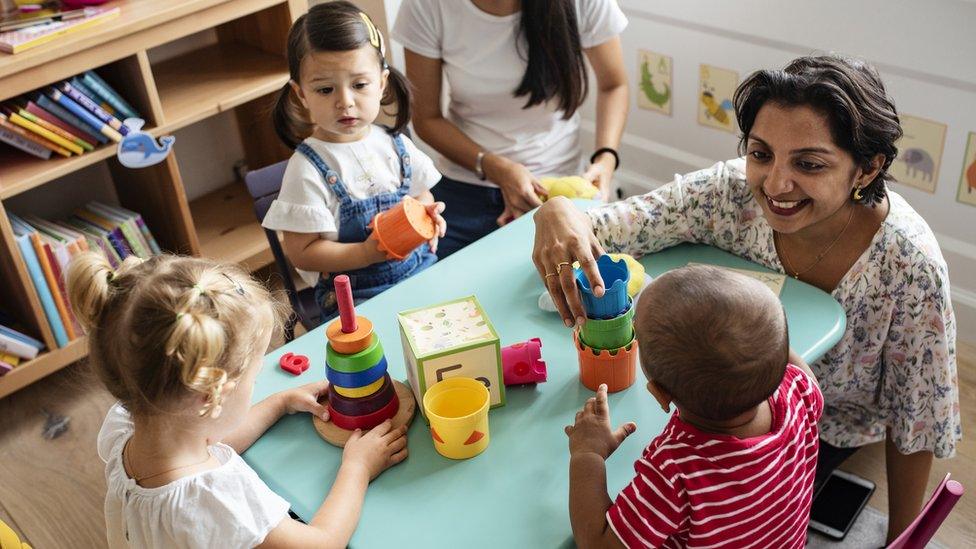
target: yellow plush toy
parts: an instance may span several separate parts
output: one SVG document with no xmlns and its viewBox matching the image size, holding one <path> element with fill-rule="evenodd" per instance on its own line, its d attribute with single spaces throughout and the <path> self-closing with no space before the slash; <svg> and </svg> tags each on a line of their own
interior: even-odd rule
<svg viewBox="0 0 976 549">
<path fill-rule="evenodd" d="M 586 179 L 578 176 L 566 176 L 564 177 L 545 177 L 540 179 L 540 184 L 548 191 L 548 197 L 562 196 L 570 198 L 576 198 L 589 199 L 594 197 L 599 193 L 599 189 Z M 544 201 L 547 197 L 541 197 Z"/>
</svg>

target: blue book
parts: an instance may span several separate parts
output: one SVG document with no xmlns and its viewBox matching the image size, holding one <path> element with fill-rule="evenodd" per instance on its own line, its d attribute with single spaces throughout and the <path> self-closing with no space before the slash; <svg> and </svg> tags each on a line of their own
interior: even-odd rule
<svg viewBox="0 0 976 549">
<path fill-rule="evenodd" d="M 42 342 L 17 331 L 2 325 L 0 325 L 0 333 L 29 345 L 38 349 L 42 349 L 46 346 Z"/>
<path fill-rule="evenodd" d="M 37 294 L 40 300 L 48 322 L 58 346 L 63 347 L 68 344 L 68 340 L 64 325 L 56 306 L 50 289 L 37 258 L 31 239 L 31 234 L 36 232 L 22 220 L 13 214 L 8 214 L 10 219 L 18 246 L 21 252 Z"/>
<path fill-rule="evenodd" d="M 55 88 L 49 88 L 48 93 L 50 98 L 81 119 L 91 126 L 97 129 L 97 132 L 116 142 L 121 142 L 122 136 L 107 124 L 72 99 Z"/>
<path fill-rule="evenodd" d="M 102 144 L 108 143 L 108 138 L 104 136 L 97 130 L 43 94 L 38 94 L 34 101 L 38 106 L 67 123 L 76 127 L 88 133 Z"/>
<path fill-rule="evenodd" d="M 124 136 L 129 132 L 128 128 L 122 125 L 121 121 L 100 107 L 95 100 L 87 96 L 78 89 L 72 86 L 70 82 L 64 81 L 59 84 L 57 89 L 72 99 L 77 103 L 86 109 L 98 119 Z"/>
<path fill-rule="evenodd" d="M 90 98 L 95 102 L 103 109 L 111 115 L 115 116 L 115 108 L 112 106 L 93 90 L 84 84 L 80 77 L 77 76 L 70 79 L 69 83 L 84 95 Z"/>
<path fill-rule="evenodd" d="M 106 82 L 98 75 L 94 71 L 88 70 L 80 77 L 83 83 L 103 100 L 113 107 L 118 113 L 122 115 L 122 119 L 129 118 L 141 118 L 138 112 Z"/>
</svg>

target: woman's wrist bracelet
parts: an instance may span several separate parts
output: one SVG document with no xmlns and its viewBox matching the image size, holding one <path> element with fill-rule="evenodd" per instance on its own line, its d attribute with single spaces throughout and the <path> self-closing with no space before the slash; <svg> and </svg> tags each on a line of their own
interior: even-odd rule
<svg viewBox="0 0 976 549">
<path fill-rule="evenodd" d="M 619 168 L 620 162 L 619 156 L 616 150 L 612 148 L 608 147 L 603 147 L 598 149 L 591 155 L 590 159 L 590 163 L 593 164 L 599 156 L 605 153 L 610 153 L 614 158 L 615 163 L 614 168 L 614 172 Z"/>
</svg>

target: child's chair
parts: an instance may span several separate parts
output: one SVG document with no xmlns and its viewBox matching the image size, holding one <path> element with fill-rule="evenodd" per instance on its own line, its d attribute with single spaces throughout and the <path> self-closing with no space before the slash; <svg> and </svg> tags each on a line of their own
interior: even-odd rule
<svg viewBox="0 0 976 549">
<path fill-rule="evenodd" d="M 918 516 L 898 538 L 888 545 L 886 549 L 922 549 L 928 543 L 964 492 L 962 485 L 958 481 L 950 480 L 950 476 L 948 472 Z"/>
<path fill-rule="evenodd" d="M 314 290 L 309 287 L 298 292 L 292 278 L 293 268 L 285 256 L 277 235 L 275 231 L 264 229 L 265 233 L 291 305 L 295 313 L 286 324 L 284 336 L 287 342 L 294 338 L 294 327 L 297 320 L 308 330 L 312 330 L 320 324 L 320 309 L 314 298 Z M 248 172 L 245 178 L 247 188 L 254 201 L 255 212 L 259 223 L 262 222 L 272 203 L 278 196 L 287 164 L 286 160 L 267 167 Z"/>
</svg>

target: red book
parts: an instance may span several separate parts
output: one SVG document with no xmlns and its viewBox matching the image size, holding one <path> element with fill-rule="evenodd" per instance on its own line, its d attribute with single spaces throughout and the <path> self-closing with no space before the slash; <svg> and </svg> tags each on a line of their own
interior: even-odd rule
<svg viewBox="0 0 976 549">
<path fill-rule="evenodd" d="M 97 139 L 86 132 L 60 119 L 37 105 L 32 101 L 28 101 L 26 108 L 27 111 L 52 124 L 72 134 L 93 146 L 98 143 Z"/>
<path fill-rule="evenodd" d="M 10 122 L 5 114 L 0 113 L 0 127 L 4 127 L 10 131 L 19 135 L 25 139 L 32 141 L 52 151 L 65 157 L 70 157 L 71 153 L 58 145 L 36 134 Z"/>
</svg>

